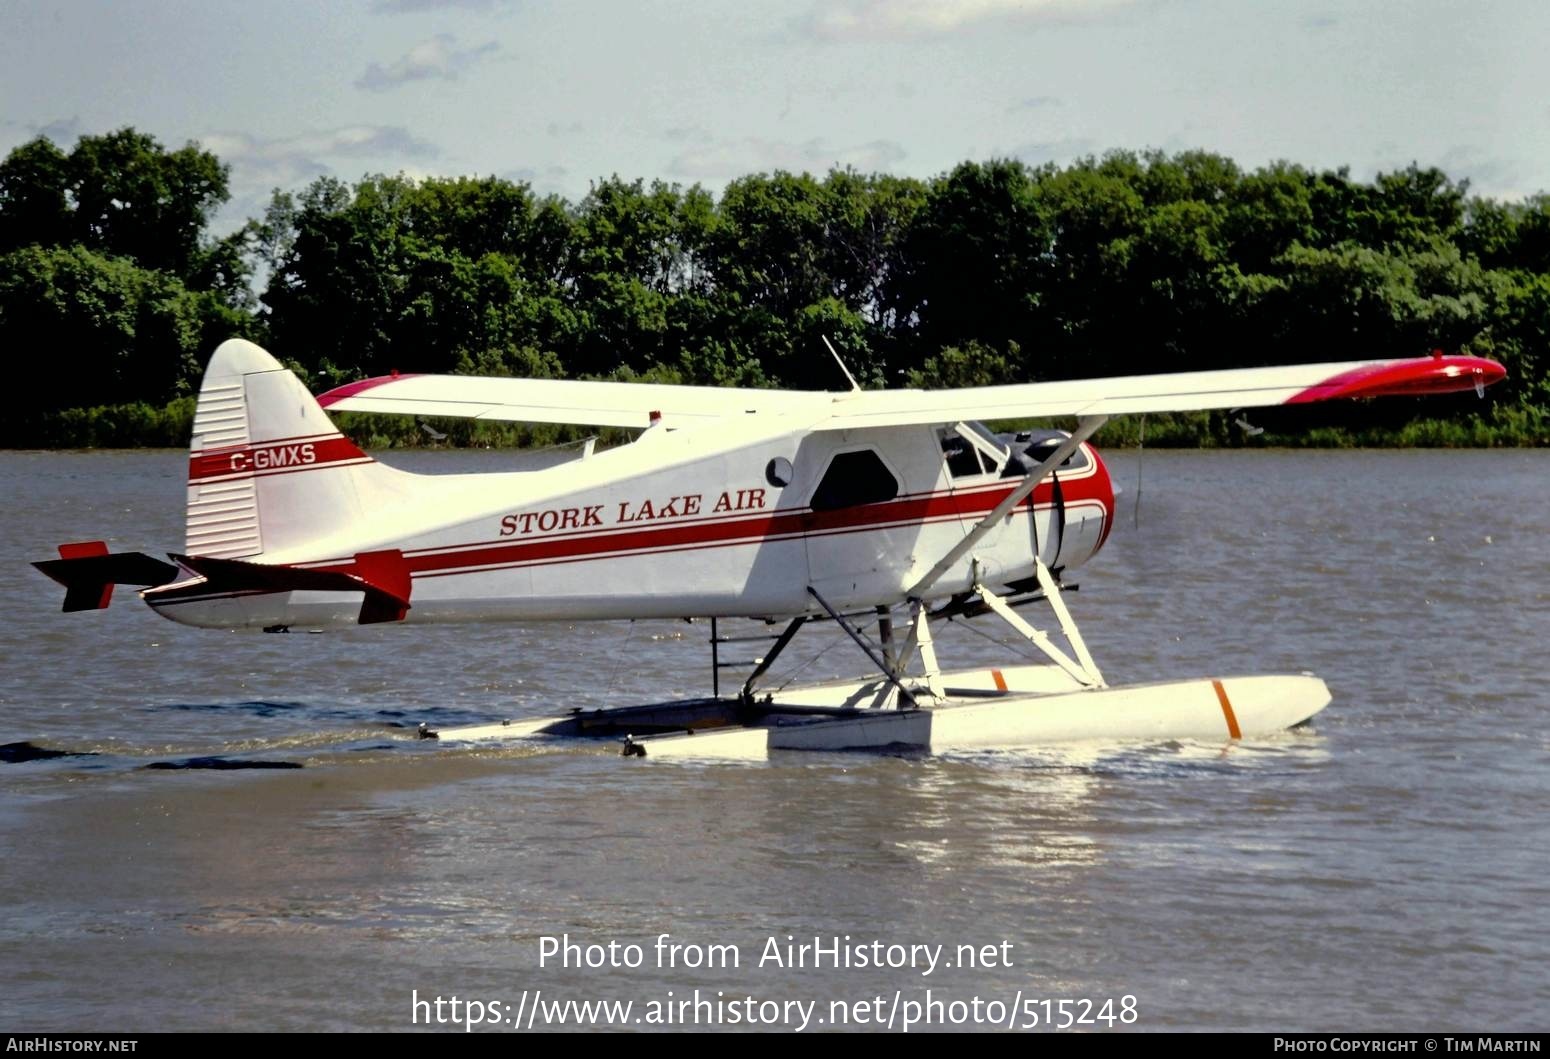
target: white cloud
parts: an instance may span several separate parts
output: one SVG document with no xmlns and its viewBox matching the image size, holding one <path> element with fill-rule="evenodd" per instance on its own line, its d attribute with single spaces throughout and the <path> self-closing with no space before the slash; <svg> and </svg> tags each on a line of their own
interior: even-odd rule
<svg viewBox="0 0 1550 1059">
<path fill-rule="evenodd" d="M 509 169 L 498 174 L 502 179 L 529 184 L 534 192 L 540 195 L 553 195 L 566 196 L 570 173 L 566 166 L 554 164 L 539 166 L 528 166 Z"/>
<path fill-rule="evenodd" d="M 694 180 L 723 181 L 756 172 L 775 170 L 822 173 L 836 167 L 852 167 L 863 172 L 886 171 L 904 160 L 907 153 L 896 141 L 878 140 L 840 148 L 829 147 L 822 139 L 812 139 L 799 143 L 750 137 L 732 140 L 700 142 L 674 157 L 668 167 L 671 174 Z"/>
<path fill-rule="evenodd" d="M 217 132 L 200 137 L 201 146 L 231 166 L 231 201 L 220 212 L 216 227 L 223 230 L 237 227 L 244 219 L 262 215 L 272 189 L 291 189 L 327 174 L 336 174 L 353 180 L 369 169 L 424 175 L 415 162 L 435 157 L 439 152 L 435 146 L 416 137 L 401 126 L 354 125 L 267 139 L 240 132 Z"/>
<path fill-rule="evenodd" d="M 1097 153 L 1097 142 L 1089 138 L 1064 138 L 1052 141 L 1028 143 L 1018 146 L 1012 153 L 1014 157 L 1030 165 L 1037 166 L 1049 163 L 1067 164 L 1079 158 Z"/>
<path fill-rule="evenodd" d="M 821 40 L 837 41 L 918 38 L 938 36 L 999 22 L 1066 22 L 1086 19 L 1135 5 L 1139 0 L 824 0 L 796 23 L 799 34 Z"/>
<path fill-rule="evenodd" d="M 714 138 L 710 132 L 702 126 L 694 125 L 670 127 L 664 131 L 663 136 L 670 141 L 684 143 L 710 143 Z"/>
<path fill-rule="evenodd" d="M 499 49 L 498 43 L 492 40 L 470 48 L 458 48 L 456 39 L 451 34 L 439 34 L 416 45 L 403 55 L 386 66 L 372 62 L 355 84 L 359 88 L 371 91 L 385 91 L 413 81 L 435 79 L 453 81 L 463 72 Z"/>
<path fill-rule="evenodd" d="M 352 125 L 271 139 L 259 138 L 246 133 L 218 132 L 201 137 L 202 145 L 225 161 L 249 171 L 260 170 L 296 174 L 297 178 L 306 179 L 330 170 L 332 158 L 427 158 L 439 153 L 435 146 L 417 138 L 402 126 Z"/>
<path fill-rule="evenodd" d="M 1010 105 L 1007 109 L 1010 112 L 1053 109 L 1063 106 L 1063 100 L 1057 96 L 1043 95 L 1041 96 L 1028 97 Z"/>
<path fill-rule="evenodd" d="M 1454 180 L 1468 180 L 1470 194 L 1493 198 L 1519 201 L 1550 190 L 1550 185 L 1541 182 L 1542 175 L 1528 171 L 1518 162 L 1492 155 L 1472 145 L 1457 145 L 1444 152 L 1434 164 Z M 1400 163 L 1379 167 L 1384 171 L 1393 171 L 1404 167 Z"/>
<path fill-rule="evenodd" d="M 47 138 L 63 149 L 68 150 L 83 132 L 81 120 L 77 115 L 67 119 L 58 119 L 39 125 L 29 125 L 35 135 Z"/>
</svg>

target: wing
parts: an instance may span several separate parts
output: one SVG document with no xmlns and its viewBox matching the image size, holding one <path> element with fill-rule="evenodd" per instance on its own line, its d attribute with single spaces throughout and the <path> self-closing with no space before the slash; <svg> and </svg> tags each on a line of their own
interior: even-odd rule
<svg viewBox="0 0 1550 1059">
<path fill-rule="evenodd" d="M 318 402 L 329 411 L 361 411 L 600 426 L 646 427 L 658 416 L 671 421 L 697 421 L 742 414 L 810 413 L 818 418 L 815 429 L 838 429 L 980 420 L 1200 410 L 1306 403 L 1338 398 L 1433 394 L 1479 389 L 1505 378 L 1505 368 L 1493 361 L 1476 357 L 1434 356 L 1422 358 L 1270 367 L 951 389 L 831 392 L 746 389 L 649 384 L 428 375 L 395 375 L 349 384 L 321 395 Z"/>
<path fill-rule="evenodd" d="M 915 390 L 867 391 L 835 396 L 831 418 L 823 426 L 833 429 L 977 420 L 1204 410 L 1306 403 L 1339 398 L 1434 394 L 1480 389 L 1505 377 L 1505 368 L 1493 361 L 1477 357 L 1434 356 L 1424 358 L 1270 367 L 925 391 Z"/>
<path fill-rule="evenodd" d="M 825 408 L 834 395 L 818 391 L 766 390 L 634 383 L 405 374 L 369 379 L 334 389 L 317 398 L 328 411 L 361 411 L 543 423 L 646 428 L 657 416 L 670 421 L 696 421 L 749 413 L 776 413 Z"/>
</svg>

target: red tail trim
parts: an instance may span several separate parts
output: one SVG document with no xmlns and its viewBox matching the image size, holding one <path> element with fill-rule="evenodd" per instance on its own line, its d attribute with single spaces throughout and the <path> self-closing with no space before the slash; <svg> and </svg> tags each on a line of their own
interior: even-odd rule
<svg viewBox="0 0 1550 1059">
<path fill-rule="evenodd" d="M 412 585 L 409 567 L 401 550 L 385 550 L 356 554 L 354 558 L 355 567 L 354 576 L 376 591 L 367 592 L 359 618 L 360 625 L 403 620 L 407 614 Z"/>
<path fill-rule="evenodd" d="M 311 439 L 288 439 L 198 452 L 190 458 L 189 482 L 304 471 L 344 462 L 365 462 L 371 459 L 348 439 L 337 435 L 326 435 Z"/>
<path fill-rule="evenodd" d="M 110 582 L 97 587 L 89 584 L 68 586 L 63 610 L 69 612 L 90 609 L 105 609 L 110 606 L 115 585 Z M 61 559 L 68 560 L 109 555 L 109 549 L 105 541 L 96 541 L 65 543 L 57 547 Z"/>
<path fill-rule="evenodd" d="M 215 591 L 247 591 L 270 592 L 303 591 L 365 591 L 359 621 L 363 624 L 402 620 L 409 608 L 410 578 L 408 565 L 399 551 L 360 553 L 350 565 L 313 569 L 204 557 L 172 556 L 179 562 L 203 577 L 205 582 L 165 593 L 158 598 L 174 599 L 181 595 L 195 596 Z"/>
<path fill-rule="evenodd" d="M 156 586 L 175 580 L 179 574 L 177 567 L 138 552 L 111 554 L 104 541 L 67 543 L 58 547 L 60 559 L 35 562 L 33 566 L 67 589 L 63 609 L 68 612 L 107 608 L 110 604 L 115 584 Z"/>
</svg>

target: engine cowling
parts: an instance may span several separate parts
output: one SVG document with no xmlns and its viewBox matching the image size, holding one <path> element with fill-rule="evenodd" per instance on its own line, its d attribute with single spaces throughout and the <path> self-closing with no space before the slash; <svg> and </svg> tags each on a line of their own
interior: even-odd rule
<svg viewBox="0 0 1550 1059">
<path fill-rule="evenodd" d="M 1115 494 L 1110 474 L 1096 447 L 1084 442 L 1034 493 L 1034 505 L 1049 512 L 1046 518 L 1035 518 L 1037 553 L 1051 569 L 1075 569 L 1093 557 L 1102 548 L 1114 524 Z M 1056 448 L 1071 435 L 1065 431 L 1046 429 L 996 435 L 1012 452 L 1003 476 L 1024 476 L 1053 454 Z"/>
</svg>

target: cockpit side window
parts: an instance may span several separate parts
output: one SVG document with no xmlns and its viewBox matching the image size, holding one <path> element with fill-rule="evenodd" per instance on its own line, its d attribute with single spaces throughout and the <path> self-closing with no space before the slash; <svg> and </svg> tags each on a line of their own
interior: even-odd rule
<svg viewBox="0 0 1550 1059">
<path fill-rule="evenodd" d="M 988 474 L 996 474 L 1004 465 L 1008 456 L 1008 448 L 998 439 L 978 423 L 962 423 L 941 432 L 941 447 L 950 475 L 954 480 Z"/>
<path fill-rule="evenodd" d="M 891 500 L 898 496 L 900 487 L 897 479 L 875 451 L 868 449 L 859 451 L 838 453 L 831 460 L 810 501 L 811 508 L 817 512 Z"/>
<path fill-rule="evenodd" d="M 941 440 L 941 446 L 950 475 L 954 479 L 974 476 L 984 473 L 977 450 L 966 441 L 954 434 L 945 434 Z"/>
</svg>

